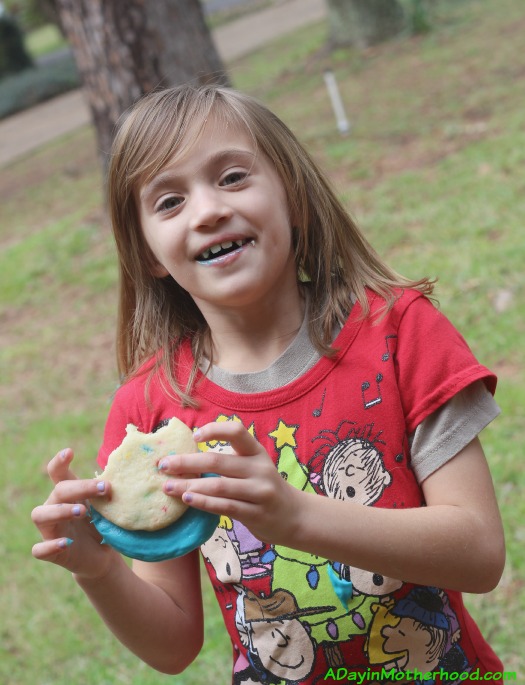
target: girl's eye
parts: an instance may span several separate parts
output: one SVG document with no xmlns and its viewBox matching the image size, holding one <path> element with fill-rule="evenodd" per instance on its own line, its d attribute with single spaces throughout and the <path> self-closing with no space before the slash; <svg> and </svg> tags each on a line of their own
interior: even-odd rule
<svg viewBox="0 0 525 685">
<path fill-rule="evenodd" d="M 247 177 L 249 173 L 242 171 L 232 171 L 225 176 L 221 182 L 222 186 L 232 185 L 236 185 L 242 183 Z"/>
<path fill-rule="evenodd" d="M 156 210 L 158 212 L 166 212 L 174 209 L 179 206 L 183 202 L 182 198 L 175 196 L 169 196 L 163 200 L 157 205 Z"/>
</svg>

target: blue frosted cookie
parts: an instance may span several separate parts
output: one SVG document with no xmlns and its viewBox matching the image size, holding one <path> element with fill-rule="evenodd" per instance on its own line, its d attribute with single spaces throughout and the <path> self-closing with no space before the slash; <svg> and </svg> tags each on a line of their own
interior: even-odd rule
<svg viewBox="0 0 525 685">
<path fill-rule="evenodd" d="M 219 516 L 191 508 L 180 499 L 166 494 L 163 487 L 168 476 L 158 468 L 159 461 L 166 456 L 196 452 L 196 446 L 192 430 L 176 417 L 165 421 L 151 433 L 143 433 L 130 423 L 126 428 L 126 434 L 121 444 L 110 454 L 102 477 L 112 483 L 109 497 L 98 497 L 91 502 L 90 511 L 92 521 L 106 543 L 128 557 L 148 561 L 156 561 L 181 556 L 198 547 L 208 539 L 219 522 Z"/>
<path fill-rule="evenodd" d="M 126 556 L 134 559 L 153 562 L 182 556 L 197 548 L 209 539 L 219 522 L 219 516 L 195 509 L 189 509 L 176 521 L 165 528 L 153 531 L 133 530 L 127 530 L 111 522 L 91 507 L 91 518 L 93 523 L 102 537 L 102 542 L 109 545 Z"/>
</svg>

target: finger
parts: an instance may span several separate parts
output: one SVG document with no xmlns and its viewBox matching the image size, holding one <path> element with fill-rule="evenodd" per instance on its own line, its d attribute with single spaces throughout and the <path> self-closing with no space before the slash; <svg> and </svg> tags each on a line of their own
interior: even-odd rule
<svg viewBox="0 0 525 685">
<path fill-rule="evenodd" d="M 221 477 L 212 477 L 189 480 L 175 479 L 167 480 L 163 490 L 171 496 L 181 498 L 185 503 L 194 505 L 196 501 L 202 501 L 194 499 L 203 497 L 221 500 L 232 500 L 254 504 L 261 504 L 274 494 L 274 489 L 245 479 Z"/>
<path fill-rule="evenodd" d="M 214 495 L 209 493 L 197 491 L 192 491 L 188 490 L 183 493 L 182 498 L 183 502 L 192 508 L 220 515 L 228 516 L 237 520 L 243 520 L 252 514 L 255 509 L 254 504 L 251 502 L 238 499 L 231 499 Z"/>
<path fill-rule="evenodd" d="M 158 465 L 159 470 L 163 473 L 183 480 L 193 478 L 199 475 L 211 473 L 223 476 L 239 478 L 247 477 L 250 473 L 249 465 L 245 456 L 241 457 L 235 454 L 218 452 L 211 451 L 191 454 L 185 454 L 171 455 L 162 459 Z"/>
<path fill-rule="evenodd" d="M 72 480 L 63 480 L 58 482 L 47 500 L 46 505 L 56 504 L 77 503 L 82 503 L 86 500 L 98 497 L 105 497 L 110 496 L 111 491 L 111 487 L 109 482 L 97 479 L 91 479 L 83 480 L 76 479 Z"/>
<path fill-rule="evenodd" d="M 182 494 L 181 498 L 183 502 L 193 509 L 195 509 L 241 521 L 252 530 L 251 525 L 259 526 L 265 516 L 265 503 L 252 499 L 247 491 L 235 493 L 226 488 L 223 492 L 194 489 L 189 489 Z M 213 478 L 205 481 L 221 481 L 225 479 Z"/>
<path fill-rule="evenodd" d="M 34 558 L 47 561 L 57 561 L 60 557 L 66 553 L 68 548 L 74 542 L 69 538 L 62 537 L 57 539 L 40 542 L 35 544 L 32 549 L 32 554 Z"/>
<path fill-rule="evenodd" d="M 31 515 L 33 523 L 39 527 L 43 527 L 61 522 L 85 517 L 87 513 L 87 507 L 83 504 L 79 503 L 71 504 L 61 504 L 43 505 L 34 508 Z"/>
<path fill-rule="evenodd" d="M 55 484 L 56 484 L 64 480 L 72 480 L 77 479 L 75 475 L 69 468 L 70 465 L 73 459 L 73 451 L 69 448 L 65 448 L 56 454 L 54 458 L 49 463 L 47 468 L 49 476 Z"/>
<path fill-rule="evenodd" d="M 197 429 L 194 433 L 194 439 L 198 442 L 207 442 L 215 440 L 229 442 L 237 454 L 242 455 L 248 455 L 255 454 L 259 448 L 259 443 L 239 421 L 225 421 L 223 422 L 211 422 Z"/>
</svg>

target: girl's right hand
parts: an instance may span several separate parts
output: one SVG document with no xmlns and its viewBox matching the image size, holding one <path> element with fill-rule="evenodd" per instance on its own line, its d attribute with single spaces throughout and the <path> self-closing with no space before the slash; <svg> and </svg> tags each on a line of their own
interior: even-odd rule
<svg viewBox="0 0 525 685">
<path fill-rule="evenodd" d="M 65 568 L 80 577 L 87 579 L 96 579 L 106 574 L 117 553 L 107 545 L 101 544 L 102 540 L 94 525 L 90 524 L 87 500 L 109 494 L 110 484 L 99 479 L 79 480 L 69 468 L 73 458 L 73 452 L 68 448 L 58 453 L 48 464 L 48 473 L 55 486 L 45 503 L 32 511 L 32 520 L 39 530 L 43 540 L 33 546 L 32 553 L 36 559 L 52 562 Z"/>
</svg>

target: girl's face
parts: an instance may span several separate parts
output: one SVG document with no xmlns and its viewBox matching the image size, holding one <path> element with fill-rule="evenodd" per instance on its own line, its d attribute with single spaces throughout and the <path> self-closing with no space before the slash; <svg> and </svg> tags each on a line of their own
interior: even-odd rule
<svg viewBox="0 0 525 685">
<path fill-rule="evenodd" d="M 169 274 L 190 294 L 205 317 L 212 310 L 251 308 L 255 312 L 258 304 L 276 302 L 291 288 L 297 288 L 288 203 L 283 186 L 273 166 L 261 151 L 256 152 L 254 144 L 247 132 L 229 127 L 220 127 L 210 120 L 198 141 L 183 158 L 163 168 L 158 174 L 139 189 L 138 202 L 143 233 L 158 263 L 153 274 L 161 278 Z"/>
</svg>

